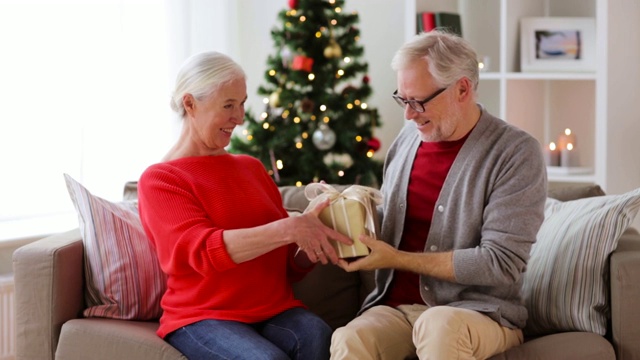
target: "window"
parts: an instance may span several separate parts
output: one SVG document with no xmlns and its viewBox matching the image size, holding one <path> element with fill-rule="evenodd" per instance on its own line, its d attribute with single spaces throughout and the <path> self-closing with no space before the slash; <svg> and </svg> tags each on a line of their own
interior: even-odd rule
<svg viewBox="0 0 640 360">
<path fill-rule="evenodd" d="M 167 2 L 154 0 L 108 1 L 68 1 L 0 0 L 0 126 L 0 239 L 25 237 L 72 229 L 77 226 L 77 218 L 63 180 L 63 173 L 68 173 L 98 195 L 111 200 L 121 199 L 125 181 L 136 180 L 147 166 L 160 160 L 175 140 L 179 125 L 168 105 L 175 68 L 175 55 L 170 56 L 172 34 L 168 26 Z"/>
</svg>

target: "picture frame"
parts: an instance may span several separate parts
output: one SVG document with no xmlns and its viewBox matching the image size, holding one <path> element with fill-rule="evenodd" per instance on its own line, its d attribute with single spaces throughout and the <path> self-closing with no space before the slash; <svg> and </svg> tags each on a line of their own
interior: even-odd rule
<svg viewBox="0 0 640 360">
<path fill-rule="evenodd" d="M 520 19 L 520 28 L 521 72 L 595 72 L 596 58 L 595 19 L 583 17 L 529 17 Z"/>
</svg>

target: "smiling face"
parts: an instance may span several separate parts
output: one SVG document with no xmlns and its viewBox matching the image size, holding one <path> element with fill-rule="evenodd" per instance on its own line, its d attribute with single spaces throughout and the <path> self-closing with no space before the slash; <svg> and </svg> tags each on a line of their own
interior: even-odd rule
<svg viewBox="0 0 640 360">
<path fill-rule="evenodd" d="M 424 105 L 424 113 L 417 112 L 409 106 L 405 106 L 404 119 L 415 121 L 423 141 L 432 142 L 457 140 L 467 133 L 460 134 L 459 124 L 462 120 L 462 110 L 456 99 L 456 94 L 458 90 L 458 82 L 450 85 L 441 93 Z M 397 81 L 398 95 L 407 100 L 422 100 L 431 96 L 442 88 L 435 80 L 429 71 L 427 61 L 416 59 L 397 71 Z"/>
<path fill-rule="evenodd" d="M 221 85 L 209 96 L 201 100 L 197 100 L 190 94 L 184 95 L 183 102 L 186 113 L 185 120 L 185 125 L 189 127 L 189 136 L 193 153 L 199 155 L 216 155 L 226 153 L 224 149 L 230 142 L 231 136 L 235 127 L 243 123 L 245 112 L 244 104 L 247 98 L 246 83 L 243 78 L 230 81 Z"/>
</svg>

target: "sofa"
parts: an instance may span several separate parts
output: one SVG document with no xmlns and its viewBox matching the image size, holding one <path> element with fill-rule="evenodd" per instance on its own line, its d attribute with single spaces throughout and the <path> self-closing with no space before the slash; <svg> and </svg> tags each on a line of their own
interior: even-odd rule
<svg viewBox="0 0 640 360">
<path fill-rule="evenodd" d="M 83 311 L 86 307 L 84 263 L 85 259 L 83 240 L 79 228 L 53 235 L 23 246 L 13 253 L 16 299 L 17 360 L 77 359 L 186 359 L 178 351 L 156 336 L 157 320 L 140 321 L 82 317 Z M 496 355 L 491 359 L 640 359 L 640 242 L 640 235 L 632 228 L 625 231 L 607 262 L 607 286 L 611 307 L 606 336 L 584 331 L 566 331 L 538 336 L 527 337 L 525 343 L 504 353 Z M 295 294 L 313 311 L 323 318 L 334 329 L 345 324 L 356 315 L 360 305 L 373 286 L 373 273 L 367 272 L 347 273 L 333 265 L 319 265 L 303 279 L 294 285 Z M 281 187 L 284 204 L 288 211 L 301 211 L 306 207 L 307 201 L 299 188 Z M 563 200 L 593 195 L 583 189 L 564 189 L 555 195 Z M 135 190 L 135 183 L 130 183 L 125 190 L 125 196 L 131 197 L 131 189 Z"/>
</svg>

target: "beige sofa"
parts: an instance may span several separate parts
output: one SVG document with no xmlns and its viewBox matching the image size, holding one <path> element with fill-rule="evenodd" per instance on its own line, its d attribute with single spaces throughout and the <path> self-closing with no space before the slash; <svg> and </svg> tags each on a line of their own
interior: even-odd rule
<svg viewBox="0 0 640 360">
<path fill-rule="evenodd" d="M 83 245 L 79 231 L 77 229 L 45 238 L 22 247 L 14 253 L 13 260 L 16 283 L 17 360 L 76 359 L 185 359 L 180 353 L 156 336 L 157 323 L 80 317 L 84 308 Z M 631 228 L 624 234 L 610 260 L 610 290 L 612 306 L 611 322 L 607 338 L 593 333 L 579 332 L 558 333 L 528 340 L 522 345 L 496 356 L 492 359 L 640 359 L 640 235 Z M 347 273 L 331 265 L 316 267 L 306 278 L 294 286 L 297 296 L 335 328 L 344 324 L 354 317 L 365 295 L 371 290 L 373 279 L 371 272 Z M 304 209 L 306 201 L 298 189 L 284 186 L 281 190 L 286 207 L 290 209 Z"/>
</svg>

